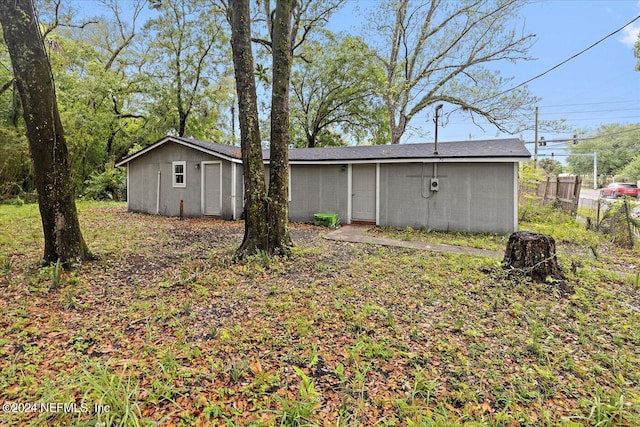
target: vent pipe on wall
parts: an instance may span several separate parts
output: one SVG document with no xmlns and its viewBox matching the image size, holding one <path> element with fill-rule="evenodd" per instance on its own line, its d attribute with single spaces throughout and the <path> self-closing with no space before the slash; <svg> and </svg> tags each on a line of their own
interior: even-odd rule
<svg viewBox="0 0 640 427">
<path fill-rule="evenodd" d="M 443 104 L 438 104 L 435 109 L 435 117 L 434 121 L 435 125 L 435 131 L 434 146 L 434 150 L 433 154 L 438 156 L 438 125 L 439 111 L 443 108 Z"/>
</svg>

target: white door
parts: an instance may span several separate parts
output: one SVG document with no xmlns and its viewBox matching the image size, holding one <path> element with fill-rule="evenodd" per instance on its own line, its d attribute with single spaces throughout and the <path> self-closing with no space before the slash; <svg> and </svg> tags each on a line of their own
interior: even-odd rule
<svg viewBox="0 0 640 427">
<path fill-rule="evenodd" d="M 375 222 L 376 218 L 376 165 L 352 165 L 352 221 Z"/>
<path fill-rule="evenodd" d="M 203 203 L 204 215 L 208 215 L 217 216 L 221 215 L 221 165 L 220 163 L 203 163 L 204 172 L 203 175 L 204 180 L 203 184 L 204 188 L 204 194 Z"/>
</svg>

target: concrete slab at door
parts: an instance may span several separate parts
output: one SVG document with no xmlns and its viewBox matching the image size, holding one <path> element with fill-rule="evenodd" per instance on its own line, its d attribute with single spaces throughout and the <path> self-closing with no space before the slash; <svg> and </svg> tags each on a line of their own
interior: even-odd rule
<svg viewBox="0 0 640 427">
<path fill-rule="evenodd" d="M 204 215 L 220 216 L 221 212 L 221 163 L 206 163 L 203 165 L 204 171 L 204 207 Z"/>
<path fill-rule="evenodd" d="M 366 165 L 353 165 L 352 170 L 352 221 L 358 221 L 371 222 L 375 223 L 376 217 L 376 165 L 364 164 Z"/>
</svg>

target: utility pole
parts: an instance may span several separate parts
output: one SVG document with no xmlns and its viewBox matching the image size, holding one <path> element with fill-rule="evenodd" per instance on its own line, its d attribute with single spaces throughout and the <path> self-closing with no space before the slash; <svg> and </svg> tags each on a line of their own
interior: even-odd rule
<svg viewBox="0 0 640 427">
<path fill-rule="evenodd" d="M 594 152 L 593 154 L 594 168 L 594 179 L 593 188 L 595 191 L 598 187 L 597 176 L 598 176 L 597 171 L 597 152 Z"/>
<path fill-rule="evenodd" d="M 535 110 L 535 127 L 534 146 L 534 168 L 538 168 L 538 108 L 536 105 Z"/>
</svg>

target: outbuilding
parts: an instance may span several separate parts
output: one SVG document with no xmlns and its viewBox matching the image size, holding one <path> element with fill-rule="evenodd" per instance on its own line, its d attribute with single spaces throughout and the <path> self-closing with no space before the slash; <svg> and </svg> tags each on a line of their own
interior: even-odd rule
<svg viewBox="0 0 640 427">
<path fill-rule="evenodd" d="M 316 213 L 337 213 L 342 224 L 359 222 L 400 227 L 426 228 L 443 231 L 485 232 L 506 234 L 517 230 L 518 212 L 518 178 L 519 162 L 529 159 L 530 154 L 520 139 L 499 139 L 439 143 L 437 155 L 433 143 L 289 149 L 290 167 L 290 220 L 300 222 L 312 222 Z M 185 138 L 168 136 L 121 161 L 115 166 L 127 166 L 127 202 L 129 211 L 178 216 L 182 200 L 184 216 L 216 216 L 231 220 L 240 218 L 243 210 L 243 172 L 240 148 Z M 263 154 L 268 179 L 269 153 L 267 149 Z"/>
</svg>

